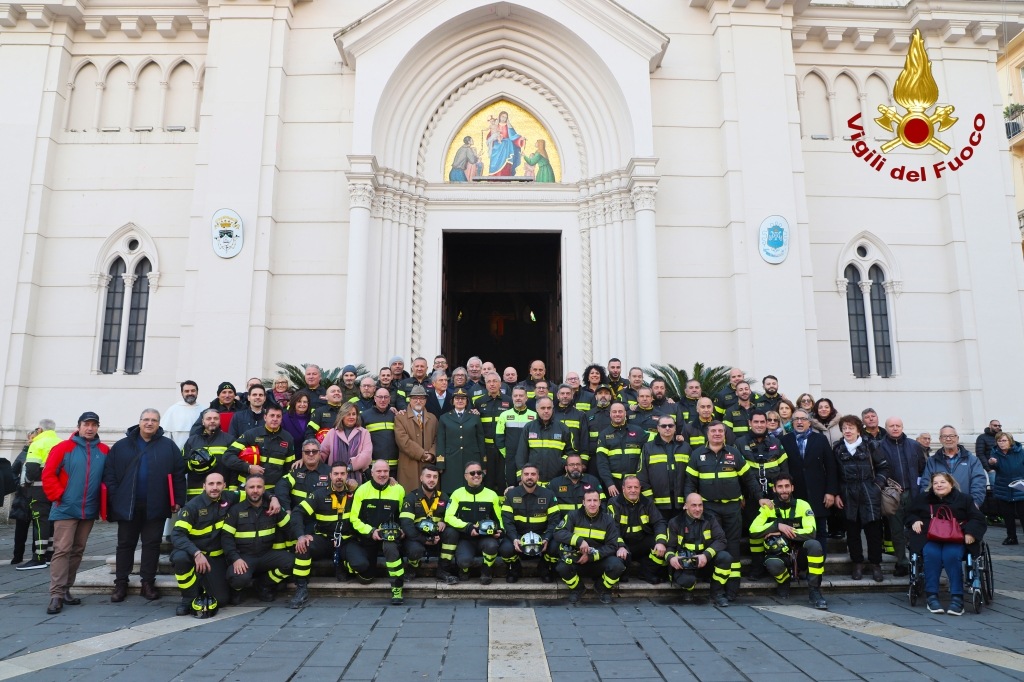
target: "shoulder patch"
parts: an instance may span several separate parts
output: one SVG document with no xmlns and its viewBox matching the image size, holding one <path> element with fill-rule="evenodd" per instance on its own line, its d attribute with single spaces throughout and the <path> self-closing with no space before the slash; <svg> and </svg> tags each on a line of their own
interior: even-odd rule
<svg viewBox="0 0 1024 682">
<path fill-rule="evenodd" d="M 805 513 L 805 516 L 809 516 L 810 517 L 814 516 L 814 513 L 812 509 L 808 508 Z"/>
</svg>

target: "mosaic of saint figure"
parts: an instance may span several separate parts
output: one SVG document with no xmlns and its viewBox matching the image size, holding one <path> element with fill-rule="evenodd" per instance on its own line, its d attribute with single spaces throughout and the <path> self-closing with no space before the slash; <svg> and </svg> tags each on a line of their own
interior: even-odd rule
<svg viewBox="0 0 1024 682">
<path fill-rule="evenodd" d="M 535 142 L 535 153 L 523 157 L 525 163 L 534 168 L 533 173 L 535 182 L 546 182 L 551 183 L 555 182 L 555 178 L 553 170 L 548 157 L 545 140 L 540 139 Z"/>
<path fill-rule="evenodd" d="M 463 138 L 463 146 L 459 148 L 452 163 L 448 178 L 450 182 L 471 182 L 474 177 L 482 173 L 482 162 L 479 157 L 473 144 L 473 138 L 468 135 Z"/>
<path fill-rule="evenodd" d="M 493 176 L 514 176 L 521 162 L 521 151 L 525 141 L 515 130 L 509 121 L 508 112 L 502 111 L 496 119 L 492 117 L 488 120 L 489 126 L 489 132 L 486 139 L 489 155 L 489 166 L 488 175 Z"/>
</svg>

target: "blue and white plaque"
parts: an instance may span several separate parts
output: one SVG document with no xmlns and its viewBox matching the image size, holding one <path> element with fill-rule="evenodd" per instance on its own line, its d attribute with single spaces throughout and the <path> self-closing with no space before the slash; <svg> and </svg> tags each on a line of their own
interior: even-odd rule
<svg viewBox="0 0 1024 682">
<path fill-rule="evenodd" d="M 763 260 L 770 264 L 781 264 L 788 255 L 790 240 L 790 226 L 784 217 L 777 215 L 773 215 L 764 219 L 760 225 L 758 242 L 759 252 Z"/>
</svg>

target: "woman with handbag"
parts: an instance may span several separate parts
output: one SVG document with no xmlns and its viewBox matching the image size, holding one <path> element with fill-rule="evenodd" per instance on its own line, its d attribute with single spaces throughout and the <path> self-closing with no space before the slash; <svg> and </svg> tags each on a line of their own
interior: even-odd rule
<svg viewBox="0 0 1024 682">
<path fill-rule="evenodd" d="M 986 529 L 986 520 L 970 495 L 961 492 L 953 476 L 946 472 L 937 472 L 931 476 L 929 488 L 914 499 L 906 515 L 906 525 L 910 532 L 911 553 L 923 554 L 924 564 L 925 590 L 928 610 L 932 613 L 945 613 L 956 616 L 963 614 L 963 571 L 962 564 L 965 546 L 979 546 Z M 938 598 L 939 581 L 942 570 L 946 572 L 951 595 L 950 607 L 944 611 Z"/>
</svg>

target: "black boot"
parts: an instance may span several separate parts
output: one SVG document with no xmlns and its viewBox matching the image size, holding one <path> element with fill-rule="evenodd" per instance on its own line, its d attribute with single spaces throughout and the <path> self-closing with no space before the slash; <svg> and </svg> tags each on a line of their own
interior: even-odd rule
<svg viewBox="0 0 1024 682">
<path fill-rule="evenodd" d="M 304 578 L 298 578 L 296 581 L 296 591 L 288 605 L 292 609 L 297 609 L 308 603 L 309 596 L 308 591 L 308 580 Z"/>
<path fill-rule="evenodd" d="M 186 616 L 190 614 L 192 610 L 191 606 L 192 600 L 188 597 L 183 596 L 180 601 L 176 608 L 175 616 Z"/>
</svg>

